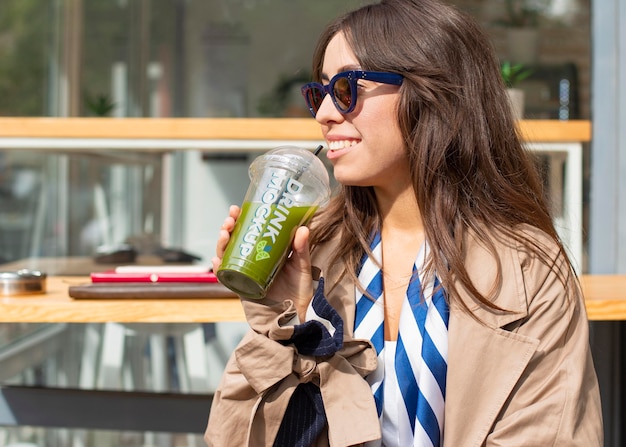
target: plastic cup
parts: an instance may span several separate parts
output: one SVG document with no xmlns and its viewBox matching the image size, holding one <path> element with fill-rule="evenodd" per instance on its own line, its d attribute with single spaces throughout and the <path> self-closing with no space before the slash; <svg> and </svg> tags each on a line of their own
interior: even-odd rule
<svg viewBox="0 0 626 447">
<path fill-rule="evenodd" d="M 260 299 L 264 297 L 276 274 L 284 263 L 291 248 L 296 229 L 308 222 L 318 208 L 326 204 L 330 197 L 329 174 L 320 159 L 307 149 L 291 146 L 283 146 L 272 150 L 254 160 L 249 168 L 250 184 L 243 202 L 240 215 L 233 230 L 219 269 L 216 274 L 221 283 L 241 296 L 247 298 Z"/>
</svg>

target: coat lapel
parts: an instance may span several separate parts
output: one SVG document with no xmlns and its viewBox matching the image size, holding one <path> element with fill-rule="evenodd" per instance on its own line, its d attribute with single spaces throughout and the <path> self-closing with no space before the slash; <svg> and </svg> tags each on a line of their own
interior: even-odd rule
<svg viewBox="0 0 626 447">
<path fill-rule="evenodd" d="M 444 431 L 444 446 L 478 446 L 482 445 L 512 389 L 527 365 L 538 345 L 539 341 L 500 329 L 483 325 L 458 308 L 456 312 L 451 312 L 449 326 L 449 342 Z"/>
<path fill-rule="evenodd" d="M 523 274 L 517 255 L 517 248 L 514 242 L 496 244 L 497 259 L 476 239 L 470 233 L 466 240 L 466 268 L 473 283 L 484 296 L 491 298 L 496 305 L 505 311 L 492 310 L 479 303 L 457 282 L 456 286 L 458 294 L 452 301 L 449 325 L 449 342 L 444 431 L 444 446 L 482 446 L 509 396 L 539 345 L 538 340 L 512 332 L 513 328 L 527 317 L 528 312 Z M 461 300 L 471 309 L 471 314 L 461 306 Z M 497 279 L 498 266 L 501 270 L 501 280 Z"/>
</svg>

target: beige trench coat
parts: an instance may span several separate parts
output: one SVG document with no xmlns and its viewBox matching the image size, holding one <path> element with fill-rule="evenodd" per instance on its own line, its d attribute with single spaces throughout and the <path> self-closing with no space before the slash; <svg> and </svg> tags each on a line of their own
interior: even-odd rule
<svg viewBox="0 0 626 447">
<path fill-rule="evenodd" d="M 459 287 L 459 295 L 451 298 L 444 434 L 444 447 L 503 446 L 563 446 L 598 447 L 603 445 L 599 389 L 589 347 L 587 319 L 583 299 L 573 281 L 565 288 L 556 273 L 516 243 L 503 238 L 497 245 L 498 259 L 494 259 L 473 237 L 468 237 L 466 265 L 474 284 L 500 307 L 511 312 L 497 312 L 480 305 Z M 261 301 L 242 301 L 251 329 L 231 357 L 212 405 L 205 440 L 209 446 L 271 446 L 290 396 L 298 383 L 311 380 L 320 385 L 328 420 L 327 429 L 315 446 L 341 446 L 362 445 L 381 436 L 371 391 L 362 377 L 375 368 L 375 354 L 369 342 L 352 338 L 355 307 L 354 286 L 344 279 L 325 297 L 344 319 L 344 348 L 331 358 L 317 359 L 299 355 L 294 348 L 274 341 L 289 339 L 292 329 L 287 323 L 296 315 L 290 302 L 276 303 L 269 297 Z M 313 252 L 313 264 L 321 269 L 328 290 L 337 279 L 338 269 L 325 263 L 334 247 L 332 243 Z M 527 229 L 535 240 L 546 245 L 555 260 L 556 270 L 568 276 L 570 271 L 556 255 L 556 250 L 542 233 Z M 501 284 L 494 286 L 496 266 L 499 261 L 503 273 Z M 460 298 L 470 306 L 473 316 L 460 308 Z"/>
</svg>

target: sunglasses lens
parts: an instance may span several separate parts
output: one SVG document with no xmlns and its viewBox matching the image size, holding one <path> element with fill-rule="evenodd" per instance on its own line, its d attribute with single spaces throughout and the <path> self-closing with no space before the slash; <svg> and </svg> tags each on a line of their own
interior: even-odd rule
<svg viewBox="0 0 626 447">
<path fill-rule="evenodd" d="M 351 86 L 349 80 L 345 77 L 341 77 L 336 80 L 333 87 L 333 94 L 337 104 L 341 111 L 345 111 L 349 109 L 352 104 L 352 91 Z"/>
<path fill-rule="evenodd" d="M 312 110 L 312 112 L 317 113 L 326 94 L 324 90 L 318 87 L 313 86 L 309 86 L 305 93 L 306 100 L 309 106 Z"/>
</svg>

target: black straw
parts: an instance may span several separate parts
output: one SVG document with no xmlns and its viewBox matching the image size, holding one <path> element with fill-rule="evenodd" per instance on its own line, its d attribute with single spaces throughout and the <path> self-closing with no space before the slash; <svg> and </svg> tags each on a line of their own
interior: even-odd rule
<svg viewBox="0 0 626 447">
<path fill-rule="evenodd" d="M 323 145 L 319 145 L 314 152 L 315 157 L 316 156 L 320 153 L 323 148 Z"/>
</svg>

